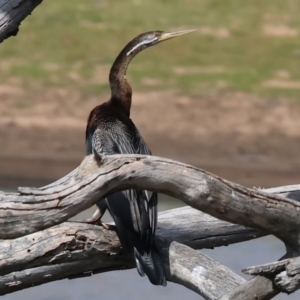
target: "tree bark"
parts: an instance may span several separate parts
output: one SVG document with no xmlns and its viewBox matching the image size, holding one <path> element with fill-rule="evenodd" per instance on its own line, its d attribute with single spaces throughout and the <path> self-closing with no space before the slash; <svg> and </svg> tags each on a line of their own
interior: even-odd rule
<svg viewBox="0 0 300 300">
<path fill-rule="evenodd" d="M 300 287 L 300 256 L 295 258 L 287 259 L 276 262 L 270 263 L 263 265 L 243 269 L 243 273 L 251 275 L 260 275 L 269 276 L 275 277 L 275 285 L 282 291 L 289 294 L 299 289 Z"/>
<path fill-rule="evenodd" d="M 76 278 L 110 270 L 122 269 L 136 267 L 131 255 L 124 255 L 115 232 L 106 230 L 102 227 L 75 222 L 66 222 L 54 227 L 12 240 L 5 240 L 1 241 L 0 256 L 0 294 L 10 293 L 27 287 L 65 278 Z M 236 286 L 243 280 L 227 268 L 188 247 L 199 249 L 225 245 L 253 238 L 264 235 L 256 230 L 250 229 L 219 220 L 189 207 L 184 207 L 160 213 L 157 234 L 157 241 L 164 264 L 166 274 L 168 274 L 168 280 L 181 283 L 199 293 L 208 299 L 214 299 L 207 295 L 221 296 L 225 286 L 230 287 Z M 195 282 L 198 273 L 192 270 L 201 264 L 201 260 L 205 266 L 210 284 L 203 280 L 194 286 L 189 282 L 192 278 Z M 187 271 L 182 272 L 177 268 L 172 267 L 176 259 L 177 266 L 185 264 L 186 270 L 190 269 L 189 278 L 185 278 Z M 190 259 L 191 252 L 195 258 L 188 265 L 185 261 Z M 211 285 L 215 280 L 214 291 L 210 291 L 207 287 Z M 216 269 L 221 272 L 216 277 L 212 276 Z M 220 278 L 220 274 L 228 271 L 228 275 Z M 233 278 L 229 284 L 228 278 Z M 202 232 L 199 228 L 206 228 Z M 234 278 L 238 279 L 234 285 Z"/>
<path fill-rule="evenodd" d="M 0 225 L 8 227 L 8 231 L 0 232 L 0 238 L 13 238 L 34 232 L 63 222 L 77 214 L 81 211 L 88 208 L 107 195 L 118 190 L 138 187 L 150 190 L 154 190 L 178 198 L 193 207 L 220 219 L 250 227 L 276 235 L 286 243 L 292 245 L 298 252 L 298 240 L 300 220 L 299 216 L 300 206 L 298 202 L 279 196 L 267 193 L 259 190 L 249 189 L 223 179 L 199 169 L 170 160 L 154 157 L 127 155 L 106 156 L 98 163 L 92 155 L 85 158 L 81 165 L 71 173 L 53 184 L 39 189 L 29 188 L 19 188 L 20 194 L 0 193 Z"/>
<path fill-rule="evenodd" d="M 43 0 L 0 0 L 0 43 L 9 37 L 17 35 L 21 23 L 27 16 L 31 14 L 35 7 L 39 5 Z"/>
<path fill-rule="evenodd" d="M 160 256 L 163 258 L 164 268 L 166 272 L 168 280 L 178 283 L 198 293 L 206 299 L 219 299 L 221 296 L 234 290 L 244 283 L 246 279 L 244 279 L 225 266 L 217 262 L 200 252 L 192 249 L 184 245 L 174 242 L 169 247 L 167 252 L 160 251 Z"/>
<path fill-rule="evenodd" d="M 109 194 L 119 190 L 138 187 L 171 195 L 198 209 L 224 220 L 219 221 L 207 215 L 188 208 L 167 212 L 164 217 L 160 215 L 157 233 L 157 240 L 168 280 L 183 284 L 209 299 L 254 299 L 258 294 L 261 299 L 269 299 L 281 291 L 295 290 L 298 286 L 297 268 L 293 269 L 293 280 L 288 281 L 284 273 L 286 269 L 270 275 L 262 274 L 246 282 L 227 268 L 190 248 L 212 247 L 241 241 L 271 233 L 282 239 L 291 250 L 288 255 L 298 256 L 299 214 L 300 206 L 298 202 L 281 196 L 270 194 L 273 190 L 267 191 L 248 189 L 196 168 L 178 162 L 156 157 L 133 155 L 120 155 L 96 158 L 92 155 L 85 158 L 79 167 L 66 176 L 47 186 L 40 188 L 19 188 L 19 193 L 0 193 L 0 224 L 5 230 L 0 231 L 0 237 L 5 239 L 12 238 L 16 239 L 2 241 L 4 251 L 0 266 L 0 272 L 3 279 L 0 288 L 5 293 L 29 286 L 62 278 L 85 275 L 109 270 L 133 267 L 132 256 L 120 255 L 121 249 L 116 237 L 112 232 L 107 233 L 100 228 L 76 223 L 66 223 L 58 225 L 90 206 Z M 297 186 L 274 190 L 284 196 L 292 195 L 298 201 Z M 14 250 L 20 259 L 7 257 L 7 252 Z M 228 221 L 251 227 L 252 229 L 223 222 Z"/>
</svg>

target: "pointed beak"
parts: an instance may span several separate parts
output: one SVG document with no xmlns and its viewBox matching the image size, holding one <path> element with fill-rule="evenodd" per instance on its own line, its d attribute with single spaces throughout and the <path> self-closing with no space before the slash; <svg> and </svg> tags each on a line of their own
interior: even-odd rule
<svg viewBox="0 0 300 300">
<path fill-rule="evenodd" d="M 159 42 L 174 38 L 179 36 L 184 35 L 195 31 L 198 29 L 192 29 L 190 30 L 184 30 L 175 32 L 167 33 L 162 33 L 161 37 L 159 38 Z"/>
</svg>

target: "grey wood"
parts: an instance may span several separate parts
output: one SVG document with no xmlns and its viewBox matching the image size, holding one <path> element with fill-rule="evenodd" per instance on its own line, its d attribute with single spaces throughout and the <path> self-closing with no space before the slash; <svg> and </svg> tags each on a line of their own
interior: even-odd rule
<svg viewBox="0 0 300 300">
<path fill-rule="evenodd" d="M 263 275 L 275 277 L 274 282 L 280 291 L 287 293 L 292 293 L 300 288 L 300 257 L 295 257 L 297 258 L 292 258 L 286 259 L 279 261 L 261 265 L 257 266 L 250 267 L 242 270 L 245 274 L 254 275 Z"/>
<path fill-rule="evenodd" d="M 168 279 L 191 288 L 208 299 L 222 298 L 227 299 L 254 299 L 258 294 L 260 299 L 269 299 L 288 286 L 297 286 L 296 282 L 288 284 L 285 276 L 277 277 L 278 285 L 274 287 L 275 275 L 269 278 L 257 276 L 246 282 L 216 262 L 205 265 L 205 269 L 216 276 L 202 277 L 203 283 L 196 282 L 192 270 L 204 270 L 198 267 L 206 263 L 204 257 L 193 250 L 174 241 L 196 248 L 211 247 L 237 242 L 271 233 L 283 240 L 294 256 L 298 255 L 299 217 L 300 204 L 296 201 L 272 194 L 272 191 L 249 189 L 223 179 L 202 170 L 177 162 L 157 157 L 129 155 L 96 158 L 92 156 L 86 157 L 79 167 L 58 181 L 41 188 L 19 188 L 19 193 L 0 193 L 0 225 L 4 230 L 0 231 L 0 237 L 4 239 L 12 238 L 10 249 L 18 249 L 28 237 L 32 238 L 42 230 L 63 222 L 83 210 L 91 206 L 100 199 L 115 191 L 138 186 L 145 189 L 154 190 L 176 197 L 189 205 L 210 215 L 203 214 L 189 208 L 185 208 L 160 215 L 157 233 L 157 243 L 161 243 L 160 249 Z M 52 258 L 42 255 L 32 261 L 30 259 L 36 252 L 29 248 L 23 248 L 24 264 L 19 261 L 14 266 L 13 259 L 3 264 L 0 268 L 6 281 L 4 285 L 6 289 L 15 290 L 31 284 L 29 278 L 34 278 L 36 284 L 67 277 L 79 276 L 107 270 L 133 267 L 131 259 L 116 254 L 112 255 L 117 261 L 113 260 L 111 265 L 106 255 L 107 266 L 92 264 L 92 257 L 84 258 L 88 250 L 79 248 L 82 244 L 72 241 L 74 247 L 71 252 L 68 247 L 70 234 L 62 235 L 61 244 L 46 253 L 54 253 Z M 297 187 L 278 189 L 274 192 L 288 196 L 293 195 L 297 201 Z M 98 232 L 96 236 L 101 237 L 100 248 L 103 242 L 108 248 L 112 242 Z M 218 288 L 222 293 L 216 294 L 212 287 L 226 285 L 226 279 L 228 288 Z M 223 270 L 222 280 L 216 275 L 215 266 Z M 91 239 L 82 235 L 81 239 L 92 245 Z M 252 227 L 252 229 L 228 223 L 226 221 Z M 57 245 L 54 241 L 38 249 Z M 58 231 L 59 226 L 67 226 L 71 223 L 64 223 L 53 228 Z M 51 228 L 42 232 L 51 236 Z M 24 281 L 18 279 L 30 274 Z M 182 249 L 181 257 L 176 249 Z M 102 257 L 97 249 L 97 258 Z M 211 216 L 224 220 L 218 221 Z M 49 263 L 45 266 L 44 258 Z M 80 264 L 85 260 L 87 264 Z M 27 254 L 24 249 L 30 250 Z M 18 253 L 23 253 L 19 248 Z M 74 261 L 69 261 L 70 256 Z M 60 276 L 58 271 L 61 267 Z"/>
<path fill-rule="evenodd" d="M 27 16 L 31 14 L 35 7 L 40 4 L 42 0 L 0 0 L 0 43 L 7 38 L 14 36 L 18 33 L 20 24 Z"/>
<path fill-rule="evenodd" d="M 219 299 L 222 300 L 269 300 L 276 296 L 281 291 L 275 287 L 273 283 L 273 279 L 262 276 L 256 276 L 246 282 L 238 287 L 228 294 Z"/>
<path fill-rule="evenodd" d="M 10 293 L 27 287 L 65 278 L 81 277 L 111 270 L 130 268 L 135 266 L 131 256 L 124 255 L 115 232 L 106 230 L 102 227 L 75 222 L 66 222 L 59 225 L 15 239 L 1 241 L 0 256 L 0 294 Z M 261 234 L 252 229 L 247 233 L 247 229 L 242 226 L 218 220 L 206 214 L 189 207 L 184 207 L 160 213 L 158 226 L 157 241 L 160 250 L 160 254 L 163 259 L 168 280 L 185 285 L 209 299 L 212 294 L 221 296 L 225 286 L 232 287 L 236 286 L 241 282 L 241 278 L 222 265 L 194 250 L 173 241 L 180 242 L 198 249 L 231 243 L 252 238 Z M 203 264 L 210 263 L 205 267 L 210 281 L 209 285 L 204 279 L 195 286 L 190 284 L 188 279 L 183 279 L 186 273 L 183 267 L 201 269 L 203 259 Z M 177 260 L 177 266 L 182 264 L 182 273 L 178 268 L 174 271 L 173 264 Z M 211 284 L 214 280 L 212 275 L 217 267 L 216 285 Z M 190 272 L 189 278 L 195 282 L 197 273 Z M 205 286 L 218 286 L 223 288 L 211 291 Z M 187 260 L 191 260 L 189 264 L 185 264 Z M 237 283 L 233 284 L 235 278 L 237 279 Z M 172 257 L 172 264 L 168 263 Z M 228 278 L 232 279 L 228 284 Z M 192 252 L 194 258 L 190 257 Z M 224 274 L 228 270 L 228 275 Z"/>
<path fill-rule="evenodd" d="M 38 189 L 26 188 L 21 188 L 19 194 L 0 194 L 0 226 L 4 226 L 9 229 L 0 233 L 0 238 L 14 238 L 61 223 L 85 209 L 91 206 L 106 195 L 115 191 L 138 186 L 142 188 L 153 190 L 170 195 L 182 200 L 187 204 L 220 219 L 265 231 L 275 235 L 297 248 L 300 222 L 299 214 L 300 206 L 298 202 L 279 196 L 256 190 L 243 187 L 196 168 L 170 160 L 154 157 L 125 155 L 127 156 L 112 156 L 104 157 L 99 163 L 91 156 L 87 157 L 77 170 L 68 175 L 60 182 L 51 186 Z"/>
<path fill-rule="evenodd" d="M 163 259 L 164 266 L 167 273 L 167 279 L 173 281 L 191 289 L 198 293 L 206 299 L 216 299 L 238 287 L 246 281 L 246 280 L 239 276 L 225 266 L 217 262 L 200 252 L 192 249 L 191 248 L 173 241 L 166 252 L 161 250 L 160 254 Z M 160 249 L 166 250 L 164 246 Z M 164 255 L 168 252 L 168 256 Z"/>
</svg>

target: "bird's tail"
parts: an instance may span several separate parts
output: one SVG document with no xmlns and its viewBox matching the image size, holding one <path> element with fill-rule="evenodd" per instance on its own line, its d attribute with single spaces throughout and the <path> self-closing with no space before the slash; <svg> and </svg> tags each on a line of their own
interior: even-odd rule
<svg viewBox="0 0 300 300">
<path fill-rule="evenodd" d="M 137 269 L 140 276 L 144 276 L 146 274 L 153 285 L 159 285 L 166 286 L 167 284 L 161 261 L 159 256 L 155 249 L 151 248 L 153 249 L 148 253 L 144 252 L 143 256 L 138 252 L 136 248 L 134 248 L 134 254 L 136 262 Z"/>
</svg>

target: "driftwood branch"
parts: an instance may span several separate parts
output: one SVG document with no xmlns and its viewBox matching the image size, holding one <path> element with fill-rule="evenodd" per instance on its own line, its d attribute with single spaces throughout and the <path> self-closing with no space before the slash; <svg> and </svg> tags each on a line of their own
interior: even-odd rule
<svg viewBox="0 0 300 300">
<path fill-rule="evenodd" d="M 0 43 L 7 38 L 17 35 L 19 28 L 20 23 L 29 15 L 31 14 L 35 7 L 39 5 L 43 1 L 41 0 L 0 0 Z"/>
<path fill-rule="evenodd" d="M 19 188 L 20 193 L 14 194 L 0 193 L 0 225 L 6 226 L 9 230 L 0 233 L 0 238 L 13 238 L 34 232 L 63 222 L 89 207 L 108 194 L 120 190 L 137 187 L 153 190 L 178 198 L 187 204 L 220 219 L 258 229 L 276 235 L 284 241 L 298 247 L 298 239 L 300 220 L 299 216 L 300 206 L 298 202 L 279 196 L 252 189 L 248 189 L 191 166 L 170 160 L 154 157 L 125 155 L 121 156 L 105 156 L 102 161 L 98 162 L 91 156 L 87 157 L 77 169 L 55 183 L 40 189 L 28 188 Z"/>
<path fill-rule="evenodd" d="M 289 294 L 299 289 L 300 287 L 300 257 L 296 257 L 298 258 L 287 259 L 280 261 L 262 265 L 243 269 L 243 273 L 251 275 L 259 275 L 275 277 L 275 281 L 274 281 L 276 285 L 281 291 Z"/>
<path fill-rule="evenodd" d="M 168 248 L 166 253 L 169 256 L 163 255 L 163 261 L 168 280 L 173 281 L 191 289 L 203 296 L 206 299 L 218 299 L 223 295 L 239 287 L 245 280 L 223 265 L 213 260 L 207 256 L 184 245 L 173 242 Z M 163 254 L 161 250 L 160 255 Z"/>
<path fill-rule="evenodd" d="M 33 282 L 37 284 L 63 278 L 84 275 L 108 270 L 134 267 L 130 257 L 120 256 L 121 249 L 115 236 L 109 238 L 101 228 L 90 228 L 84 233 L 81 227 L 80 239 L 72 230 L 86 225 L 66 223 L 58 225 L 83 210 L 89 207 L 107 195 L 118 190 L 138 187 L 164 193 L 180 199 L 189 205 L 224 221 L 217 220 L 194 210 L 187 213 L 182 210 L 167 212 L 165 218 L 160 216 L 157 237 L 168 280 L 183 284 L 209 299 L 252 299 L 253 295 L 260 295 L 260 299 L 269 299 L 284 289 L 278 285 L 274 286 L 277 274 L 267 277 L 258 276 L 246 282 L 231 271 L 190 248 L 198 249 L 228 244 L 272 233 L 284 241 L 294 256 L 298 256 L 299 216 L 300 206 L 296 187 L 265 191 L 248 189 L 191 166 L 158 157 L 125 155 L 104 157 L 97 161 L 93 156 L 86 157 L 79 167 L 63 178 L 45 187 L 39 188 L 20 188 L 18 193 L 0 193 L 0 224 L 5 230 L 0 231 L 0 239 L 16 239 L 3 241 L 3 245 L 15 249 L 17 245 L 23 245 L 24 261 L 19 261 L 15 264 L 4 257 L 4 265 L 0 266 L 0 271 L 5 281 L 0 289 L 6 293 L 29 286 Z M 60 230 L 64 230 L 63 239 L 57 242 L 46 243 L 55 245 L 44 253 L 37 254 L 36 249 L 41 249 L 33 239 L 35 235 L 44 234 L 50 237 Z M 107 265 L 100 261 L 96 264 L 92 263 L 93 255 L 98 258 L 104 255 Z M 281 286 L 288 285 L 282 276 L 277 280 Z M 228 285 L 214 274 L 227 274 L 222 277 Z M 225 221 L 253 228 L 251 229 L 227 223 Z M 217 228 L 208 224 L 213 220 L 217 223 Z M 58 226 L 39 232 L 35 232 L 55 225 Z M 199 276 L 203 279 L 202 283 L 196 280 Z M 29 241 L 35 245 L 28 247 Z M 287 199 L 290 195 L 295 200 Z M 214 285 L 219 292 L 213 290 Z M 190 257 L 187 261 L 185 254 Z M 117 247 L 110 250 L 110 246 Z M 279 195 L 270 194 L 274 192 Z"/>
<path fill-rule="evenodd" d="M 0 289 L 0 294 L 5 294 L 32 286 L 55 280 L 66 278 L 79 273 L 82 276 L 101 270 L 109 270 L 129 268 L 134 266 L 132 259 L 119 255 L 120 249 L 120 245 L 116 234 L 112 231 L 106 231 L 100 227 L 77 223 L 65 223 L 55 227 L 14 240 L 7 240 L 2 242 L 1 253 L 1 263 L 0 268 L 1 272 Z"/>
<path fill-rule="evenodd" d="M 98 226 L 84 224 L 76 222 L 66 222 L 54 227 L 15 239 L 2 241 L 0 255 L 0 294 L 5 294 L 28 287 L 64 278 L 70 278 L 86 276 L 96 273 L 119 269 L 131 268 L 135 266 L 131 255 L 127 256 L 123 254 L 119 241 L 114 231 L 108 231 Z M 263 235 L 256 230 L 248 229 L 244 227 L 219 220 L 189 207 L 185 207 L 160 213 L 157 234 L 157 243 L 159 244 L 160 254 L 163 259 L 168 280 L 181 283 L 199 293 L 207 299 L 214 299 L 221 296 L 224 291 L 237 286 L 244 281 L 227 268 L 190 248 L 198 249 L 224 245 L 247 240 Z M 213 290 L 208 289 L 209 285 L 204 279 L 196 284 L 195 282 L 200 270 L 205 270 L 203 277 L 207 276 L 211 283 L 216 280 Z M 212 275 L 217 268 L 218 272 L 216 278 Z M 192 252 L 194 258 L 188 263 Z M 189 269 L 189 278 L 185 277 Z M 195 283 L 191 286 L 190 279 Z M 213 294 L 215 298 L 207 297 Z M 200 231 L 201 227 L 207 230 Z"/>
<path fill-rule="evenodd" d="M 281 292 L 273 285 L 273 280 L 270 278 L 262 276 L 256 276 L 238 287 L 231 292 L 225 296 L 219 299 L 221 300 L 254 300 L 258 299 L 263 300 L 267 300 L 271 299 Z"/>
</svg>

